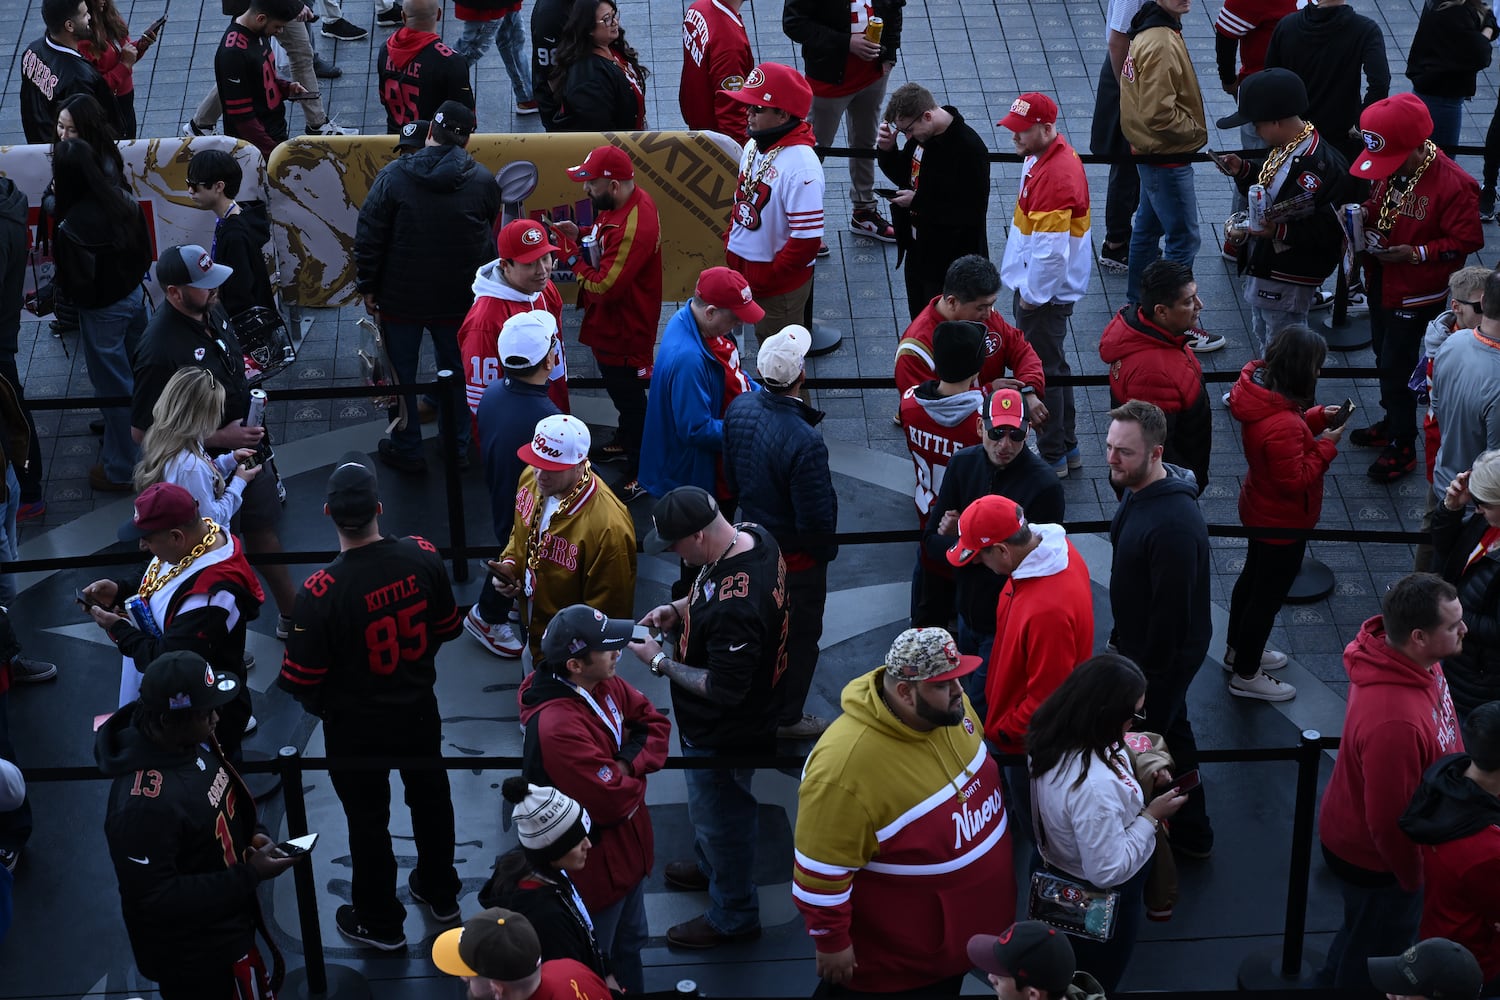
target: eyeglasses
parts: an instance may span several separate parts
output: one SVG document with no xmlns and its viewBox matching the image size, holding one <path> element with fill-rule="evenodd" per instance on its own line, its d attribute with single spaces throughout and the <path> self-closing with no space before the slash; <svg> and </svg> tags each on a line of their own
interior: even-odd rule
<svg viewBox="0 0 1500 1000">
<path fill-rule="evenodd" d="M 1029 428 L 1024 424 L 1017 427 L 1012 427 L 991 426 L 985 429 L 989 439 L 993 441 L 1001 441 L 1008 437 L 1012 442 L 1025 442 Z"/>
<path fill-rule="evenodd" d="M 189 180 L 186 185 L 187 189 L 190 193 L 193 193 L 207 186 L 206 184 Z"/>
<path fill-rule="evenodd" d="M 912 120 L 903 126 L 898 124 L 892 119 L 889 123 L 898 134 L 905 136 L 909 136 L 916 123 L 921 120 L 920 116 Z"/>
<path fill-rule="evenodd" d="M 1471 301 L 1458 299 L 1454 298 L 1454 304 L 1466 306 L 1477 312 L 1481 311 L 1482 307 L 1482 301 Z"/>
<path fill-rule="evenodd" d="M 1143 711 L 1133 712 L 1133 720 L 1144 724 L 1147 720 L 1147 714 Z"/>
<path fill-rule="evenodd" d="M 214 376 L 212 372 L 206 368 L 198 369 L 207 379 L 209 391 L 213 391 L 217 389 L 217 384 Z"/>
<path fill-rule="evenodd" d="M 755 115 L 778 111 L 779 109 L 767 106 L 749 105 L 747 109 L 748 114 Z"/>
<path fill-rule="evenodd" d="M 1475 507 L 1480 510 L 1484 510 L 1493 508 L 1500 507 L 1500 502 L 1487 502 L 1474 497 L 1473 500 Z"/>
<path fill-rule="evenodd" d="M 619 15 L 616 13 L 612 13 L 597 19 L 597 23 L 603 25 L 615 25 L 619 23 Z"/>
</svg>

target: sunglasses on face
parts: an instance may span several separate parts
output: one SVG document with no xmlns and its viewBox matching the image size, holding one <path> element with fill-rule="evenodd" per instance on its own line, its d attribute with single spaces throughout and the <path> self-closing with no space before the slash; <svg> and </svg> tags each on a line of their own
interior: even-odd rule
<svg viewBox="0 0 1500 1000">
<path fill-rule="evenodd" d="M 1028 429 L 1025 424 L 1013 428 L 1009 427 L 991 426 L 986 429 L 986 434 L 991 441 L 1001 441 L 1008 437 L 1013 442 L 1022 442 L 1026 440 Z"/>
</svg>

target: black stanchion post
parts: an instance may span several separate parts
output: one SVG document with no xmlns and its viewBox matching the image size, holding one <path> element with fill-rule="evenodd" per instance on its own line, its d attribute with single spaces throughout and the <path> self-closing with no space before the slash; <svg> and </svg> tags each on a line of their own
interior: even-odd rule
<svg viewBox="0 0 1500 1000">
<path fill-rule="evenodd" d="M 315 852 L 296 864 L 292 868 L 305 967 L 289 971 L 281 991 L 281 996 L 301 998 L 337 998 L 341 1000 L 367 1000 L 371 995 L 369 984 L 360 974 L 345 966 L 334 965 L 330 968 L 325 965 L 316 897 L 316 884 L 313 870 Z M 302 781 L 303 775 L 298 748 L 284 745 L 278 753 L 286 810 L 288 839 L 309 833 Z"/>
<path fill-rule="evenodd" d="M 1317 806 L 1317 787 L 1322 745 L 1322 736 L 1317 730 L 1303 730 L 1296 759 L 1297 774 L 1282 949 L 1279 956 L 1268 952 L 1250 956 L 1241 965 L 1238 976 L 1239 987 L 1249 990 L 1281 990 L 1313 987 L 1317 985 L 1317 970 L 1310 959 L 1321 963 L 1323 955 L 1305 951 L 1304 941 L 1313 845 L 1313 831 Z"/>
<path fill-rule="evenodd" d="M 463 583 L 469 579 L 468 561 L 463 554 L 467 547 L 465 516 L 459 465 L 460 455 L 456 436 L 450 435 L 442 437 L 442 451 L 445 458 L 445 488 L 448 511 L 450 545 L 453 550 L 452 573 L 456 582 Z M 438 395 L 441 415 L 440 426 L 456 427 L 458 419 L 469 420 L 466 405 L 461 404 L 463 387 L 455 371 L 443 369 L 436 374 L 442 387 Z"/>
</svg>

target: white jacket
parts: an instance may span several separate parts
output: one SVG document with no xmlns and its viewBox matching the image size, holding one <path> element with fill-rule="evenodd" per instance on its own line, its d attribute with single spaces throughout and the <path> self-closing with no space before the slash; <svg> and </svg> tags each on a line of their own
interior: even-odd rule
<svg viewBox="0 0 1500 1000">
<path fill-rule="evenodd" d="M 1155 825 L 1140 814 L 1145 805 L 1142 791 L 1133 774 L 1132 765 L 1122 745 L 1115 746 L 1110 767 L 1094 756 L 1081 786 L 1073 787 L 1081 770 L 1082 756 L 1071 756 L 1031 784 L 1037 844 L 1045 844 L 1042 854 L 1048 863 L 1103 890 L 1123 884 L 1143 868 L 1152 855 L 1156 844 Z"/>
</svg>

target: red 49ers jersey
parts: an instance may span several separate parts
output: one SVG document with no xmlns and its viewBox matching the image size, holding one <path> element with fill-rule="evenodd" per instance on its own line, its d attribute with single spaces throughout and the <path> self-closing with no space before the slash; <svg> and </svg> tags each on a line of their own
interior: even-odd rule
<svg viewBox="0 0 1500 1000">
<path fill-rule="evenodd" d="M 903 433 L 915 468 L 916 480 L 914 499 L 921 527 L 925 530 L 931 507 L 939 491 L 948 463 L 957 451 L 980 442 L 978 413 L 984 396 L 977 389 L 950 397 L 925 399 L 918 397 L 919 387 L 913 387 L 903 392 L 899 412 Z"/>
<path fill-rule="evenodd" d="M 745 106 L 720 95 L 721 90 L 738 91 L 755 64 L 744 23 L 737 14 L 717 0 L 695 0 L 684 15 L 683 28 L 684 54 L 679 93 L 679 100 L 684 120 L 690 129 L 717 131 L 730 136 L 742 145 L 747 139 Z"/>
</svg>

